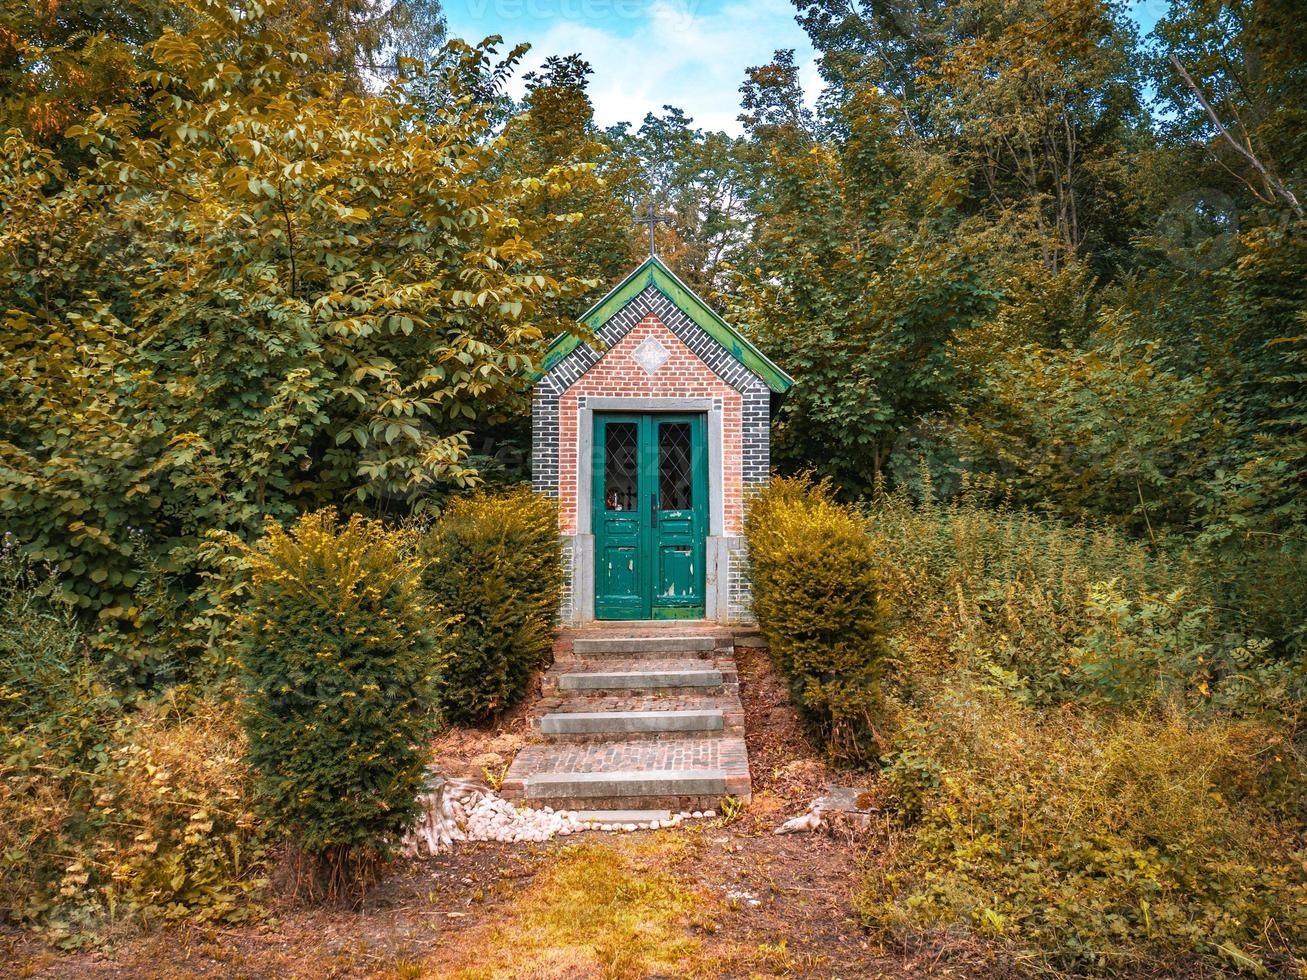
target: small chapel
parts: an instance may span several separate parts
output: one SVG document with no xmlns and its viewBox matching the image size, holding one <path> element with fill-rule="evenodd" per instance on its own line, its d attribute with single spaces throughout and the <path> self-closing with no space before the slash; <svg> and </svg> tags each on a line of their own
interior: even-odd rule
<svg viewBox="0 0 1307 980">
<path fill-rule="evenodd" d="M 537 490 L 558 500 L 567 581 L 562 608 L 562 623 L 574 626 L 598 620 L 701 620 L 732 624 L 752 620 L 743 531 L 744 506 L 751 489 L 768 481 L 770 422 L 778 400 L 794 382 L 686 286 L 656 255 L 652 255 L 581 317 L 596 339 L 594 347 L 564 333 L 549 348 L 533 390 L 533 483 Z"/>
</svg>

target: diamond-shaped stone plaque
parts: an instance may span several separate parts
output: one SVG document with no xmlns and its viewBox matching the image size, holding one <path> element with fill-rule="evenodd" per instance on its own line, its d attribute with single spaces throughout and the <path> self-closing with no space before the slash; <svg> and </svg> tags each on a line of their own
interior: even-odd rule
<svg viewBox="0 0 1307 980">
<path fill-rule="evenodd" d="M 663 345 L 656 338 L 649 336 L 636 347 L 631 356 L 635 361 L 647 374 L 652 375 L 669 359 L 670 355 Z"/>
</svg>

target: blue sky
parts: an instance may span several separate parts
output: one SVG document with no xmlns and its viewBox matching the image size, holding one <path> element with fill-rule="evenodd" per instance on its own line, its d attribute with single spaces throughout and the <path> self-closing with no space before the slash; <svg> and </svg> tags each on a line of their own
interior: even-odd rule
<svg viewBox="0 0 1307 980">
<path fill-rule="evenodd" d="M 814 98 L 820 86 L 813 49 L 796 21 L 790 0 L 481 0 L 444 0 L 449 33 L 473 42 L 492 34 L 503 35 L 507 46 L 526 40 L 534 45 L 525 65 L 533 69 L 548 55 L 580 53 L 592 64 L 591 95 L 600 125 L 626 121 L 638 124 L 646 114 L 668 104 L 683 108 L 702 128 L 738 133 L 739 89 L 748 67 L 766 63 L 777 48 L 795 48 L 806 92 Z M 1166 8 L 1166 0 L 1135 0 L 1132 14 L 1146 32 Z"/>
</svg>

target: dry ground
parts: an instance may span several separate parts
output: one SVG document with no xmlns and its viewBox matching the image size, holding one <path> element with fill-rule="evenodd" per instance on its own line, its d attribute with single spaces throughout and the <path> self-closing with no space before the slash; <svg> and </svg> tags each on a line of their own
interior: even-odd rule
<svg viewBox="0 0 1307 980">
<path fill-rule="evenodd" d="M 400 863 L 358 913 L 270 908 L 263 921 L 244 927 L 183 927 L 157 930 L 122 939 L 109 948 L 72 954 L 56 954 L 27 936 L 0 935 L 0 974 L 57 978 L 324 977 L 590 978 L 811 976 L 852 978 L 981 975 L 980 963 L 941 959 L 937 950 L 910 956 L 880 950 L 860 932 L 850 901 L 867 843 L 823 834 L 776 837 L 771 832 L 784 818 L 800 812 L 832 781 L 849 784 L 849 774 L 832 774 L 804 737 L 763 652 L 741 649 L 739 659 L 755 799 L 737 821 L 699 821 L 687 828 L 625 835 L 589 834 L 539 845 L 467 844 L 437 858 Z M 526 735 L 525 706 L 493 731 L 452 731 L 434 747 L 441 768 L 452 775 L 496 775 Z"/>
</svg>

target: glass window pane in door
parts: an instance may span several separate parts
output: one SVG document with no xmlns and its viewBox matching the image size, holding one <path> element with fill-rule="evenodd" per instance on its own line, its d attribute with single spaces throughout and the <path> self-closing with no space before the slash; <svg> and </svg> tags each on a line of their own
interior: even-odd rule
<svg viewBox="0 0 1307 980">
<path fill-rule="evenodd" d="M 634 422 L 611 422 L 604 427 L 605 451 L 605 469 L 604 478 L 605 508 L 610 511 L 633 511 L 637 509 L 638 479 L 638 425 Z"/>
<path fill-rule="evenodd" d="M 692 428 L 689 422 L 665 422 L 658 425 L 659 472 L 659 484 L 660 510 L 686 510 L 692 508 Z"/>
</svg>

